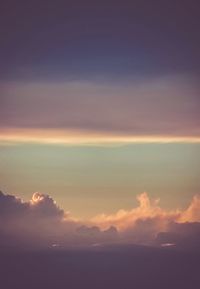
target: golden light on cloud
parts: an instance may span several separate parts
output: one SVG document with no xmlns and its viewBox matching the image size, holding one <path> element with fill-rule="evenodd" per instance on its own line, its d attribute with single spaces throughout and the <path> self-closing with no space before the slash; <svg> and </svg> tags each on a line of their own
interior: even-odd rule
<svg viewBox="0 0 200 289">
<path fill-rule="evenodd" d="M 13 144 L 24 143 L 47 144 L 73 145 L 120 145 L 132 143 L 200 143 L 200 136 L 186 136 L 154 135 L 128 135 L 108 133 L 98 133 L 85 131 L 71 130 L 58 130 L 26 129 L 0 129 L 0 143 Z"/>
<path fill-rule="evenodd" d="M 137 196 L 139 204 L 138 206 L 130 210 L 121 209 L 115 213 L 110 215 L 108 214 L 102 214 L 98 215 L 92 219 L 93 223 L 103 229 L 107 229 L 111 226 L 115 226 L 119 231 L 125 231 L 131 228 L 137 227 L 139 221 L 152 220 L 155 224 L 155 228 L 157 232 L 167 230 L 168 226 L 171 222 L 181 223 L 194 222 L 200 222 L 200 195 L 195 195 L 192 199 L 190 204 L 186 209 L 182 209 L 166 210 L 159 206 L 159 200 L 152 200 L 146 192 L 145 192 Z"/>
<path fill-rule="evenodd" d="M 45 197 L 41 194 L 36 192 L 37 193 L 34 193 L 30 202 L 31 204 L 35 204 L 41 202 L 44 198 Z"/>
</svg>

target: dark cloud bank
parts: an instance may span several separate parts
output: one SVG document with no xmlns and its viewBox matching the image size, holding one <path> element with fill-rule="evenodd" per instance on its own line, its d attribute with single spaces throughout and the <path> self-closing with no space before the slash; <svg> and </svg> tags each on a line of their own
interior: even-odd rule
<svg viewBox="0 0 200 289">
<path fill-rule="evenodd" d="M 113 241 L 117 235 L 117 230 L 112 226 L 106 230 L 101 230 L 96 226 L 88 226 L 79 221 L 74 220 L 70 216 L 57 206 L 55 201 L 50 196 L 38 193 L 33 194 L 32 199 L 28 202 L 23 202 L 22 200 L 11 195 L 6 195 L 0 192 L 0 233 L 1 237 L 0 242 L 0 246 L 7 246 L 25 248 L 31 247 L 34 248 L 46 248 L 51 247 L 55 248 L 59 247 L 64 248 L 70 248 L 75 246 L 82 247 L 90 245 L 97 246 L 99 241 L 101 243 Z"/>
<path fill-rule="evenodd" d="M 152 209 L 148 201 L 147 195 L 143 194 L 139 197 L 140 201 L 140 206 L 123 215 L 124 221 L 137 214 L 139 217 L 130 225 L 122 230 L 112 226 L 107 229 L 101 229 L 93 223 L 84 224 L 74 219 L 59 208 L 51 197 L 43 194 L 35 193 L 29 202 L 25 202 L 11 195 L 6 195 L 0 192 L 0 285 L 5 289 L 15 288 L 20 289 L 27 288 L 31 289 L 36 288 L 64 288 L 77 289 L 81 288 L 108 289 L 157 288 L 167 289 L 171 288 L 178 289 L 196 289 L 200 283 L 199 271 L 200 253 L 200 222 L 175 222 L 172 217 L 167 216 L 158 209 L 157 205 Z M 167 231 L 158 233 L 155 229 L 165 215 L 168 221 Z M 197 210 L 198 197 L 196 198 L 182 216 Z M 158 213 L 143 219 L 140 215 L 141 209 L 146 215 L 148 210 Z M 152 232 L 156 233 L 152 243 Z M 112 219 L 119 218 L 119 213 Z M 146 246 L 142 245 L 146 238 Z"/>
</svg>

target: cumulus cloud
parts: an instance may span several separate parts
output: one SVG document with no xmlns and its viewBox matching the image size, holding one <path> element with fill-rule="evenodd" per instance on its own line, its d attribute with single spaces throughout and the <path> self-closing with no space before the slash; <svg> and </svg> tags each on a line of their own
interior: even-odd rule
<svg viewBox="0 0 200 289">
<path fill-rule="evenodd" d="M 37 193 L 34 193 L 30 202 L 29 201 L 30 208 L 33 214 L 35 214 L 38 216 L 46 218 L 57 218 L 59 219 L 64 217 L 64 211 L 57 206 L 56 203 L 50 196 L 36 192 Z"/>
<path fill-rule="evenodd" d="M 85 246 L 100 245 L 112 243 L 157 245 L 162 246 L 174 245 L 184 247 L 192 246 L 198 244 L 200 240 L 200 196 L 194 196 L 188 207 L 184 210 L 173 210 L 169 211 L 162 209 L 159 205 L 159 200 L 151 200 L 146 192 L 141 194 L 137 197 L 139 205 L 131 210 L 119 210 L 116 214 L 108 215 L 102 214 L 95 217 L 87 222 L 83 222 L 76 220 L 62 210 L 49 195 L 38 193 L 34 193 L 30 201 L 26 202 L 12 195 L 6 195 L 0 192 L 0 245 L 10 244 L 18 246 L 20 245 L 47 246 L 60 246 L 64 247 L 71 246 Z"/>
<path fill-rule="evenodd" d="M 93 222 L 102 228 L 106 228 L 113 225 L 118 229 L 122 237 L 125 242 L 132 242 L 142 244 L 162 244 L 180 244 L 180 239 L 181 240 L 185 239 L 185 234 L 188 238 L 192 238 L 196 234 L 193 228 L 198 229 L 200 228 L 200 196 L 198 195 L 194 196 L 189 206 L 184 210 L 177 209 L 169 211 L 162 209 L 159 205 L 159 200 L 151 200 L 147 193 L 142 193 L 137 198 L 139 206 L 128 211 L 124 210 L 119 210 L 116 214 L 108 215 L 102 214 L 93 218 Z M 167 236 L 166 240 L 161 240 L 161 236 Z M 168 236 L 172 236 L 172 241 L 168 240 Z M 177 233 L 176 227 L 179 229 Z M 183 233 L 181 230 L 183 227 Z M 178 240 L 179 242 L 174 242 Z"/>
<path fill-rule="evenodd" d="M 77 221 L 68 214 L 63 211 L 49 195 L 38 193 L 34 193 L 30 201 L 29 202 L 25 202 L 19 198 L 11 195 L 6 195 L 0 192 L 0 245 L 10 244 L 20 246 L 18 245 L 50 246 L 54 244 L 58 244 L 62 246 L 83 245 L 91 245 L 95 243 L 104 241 L 104 242 L 113 240 L 112 238 L 116 237 L 117 231 L 113 228 L 103 231 L 99 228 L 94 226 L 89 226 L 83 225 L 81 221 Z"/>
<path fill-rule="evenodd" d="M 195 195 L 193 198 L 191 203 L 188 208 L 184 211 L 183 211 L 179 220 L 179 221 L 184 222 L 196 222 L 200 221 L 200 197 L 199 195 Z"/>
<path fill-rule="evenodd" d="M 30 202 L 24 202 L 19 198 L 16 197 L 12 195 L 6 195 L 1 192 L 0 193 L 0 217 L 3 218 L 9 217 L 10 218 L 18 218 L 26 216 L 37 218 L 50 218 L 48 217 L 55 218 L 62 218 L 64 215 L 64 211 L 62 210 L 57 206 L 55 201 L 49 196 L 44 194 L 38 193 L 34 193 Z"/>
<path fill-rule="evenodd" d="M 19 199 L 14 196 L 10 195 L 4 195 L 1 191 L 0 193 L 0 220 L 3 220 L 7 218 L 7 217 L 13 219 L 11 218 L 15 218 L 23 216 L 27 212 L 28 208 L 28 203 L 24 203 Z"/>
<path fill-rule="evenodd" d="M 103 214 L 97 216 L 92 220 L 96 223 L 102 228 L 106 228 L 111 225 L 115 225 L 120 231 L 125 231 L 131 228 L 136 225 L 139 221 L 150 219 L 155 219 L 159 218 L 164 228 L 166 221 L 168 221 L 176 219 L 180 216 L 180 211 L 177 210 L 173 211 L 166 211 L 159 207 L 159 200 L 151 200 L 146 192 L 143 193 L 139 195 L 138 195 L 137 199 L 139 203 L 139 206 L 129 211 L 124 210 L 120 210 L 115 214 L 111 215 L 107 215 Z"/>
<path fill-rule="evenodd" d="M 24 243 L 43 244 L 53 242 L 53 239 L 59 238 L 63 234 L 61 229 L 62 223 L 62 219 L 66 218 L 64 211 L 59 208 L 53 200 L 52 198 L 47 195 L 42 194 L 38 193 L 33 194 L 32 199 L 28 202 L 24 202 L 20 199 L 14 196 L 4 194 L 0 191 L 0 233 L 2 237 L 1 240 L 6 240 L 6 244 L 8 242 L 14 244 L 16 241 L 19 244 Z M 66 228 L 70 228 L 69 224 L 73 223 L 72 222 L 69 217 L 66 222 L 67 225 Z"/>
</svg>

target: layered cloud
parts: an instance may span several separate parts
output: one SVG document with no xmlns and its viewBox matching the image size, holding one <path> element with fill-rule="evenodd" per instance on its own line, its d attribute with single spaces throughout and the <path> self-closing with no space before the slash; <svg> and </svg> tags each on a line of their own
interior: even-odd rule
<svg viewBox="0 0 200 289">
<path fill-rule="evenodd" d="M 13 136 L 21 129 L 26 130 L 24 137 L 33 130 L 33 137 L 39 138 L 40 135 L 34 134 L 35 131 L 40 130 L 50 138 L 58 138 L 56 131 L 62 131 L 62 136 L 67 132 L 70 139 L 77 132 L 79 137 L 92 134 L 94 139 L 95 134 L 103 136 L 105 138 L 112 136 L 116 137 L 123 136 L 124 138 L 132 136 L 182 136 L 199 137 L 200 133 L 199 128 L 199 85 L 194 76 L 188 75 L 174 75 L 172 76 L 155 77 L 148 79 L 144 78 L 136 79 L 133 78 L 119 83 L 96 81 L 40 82 L 16 82 L 0 83 L 1 96 L 0 115 L 0 134 L 6 131 Z"/>
<path fill-rule="evenodd" d="M 162 209 L 159 205 L 159 200 L 151 200 L 147 193 L 143 193 L 137 197 L 139 203 L 138 207 L 128 211 L 124 210 L 119 210 L 116 214 L 110 215 L 101 214 L 86 222 L 75 219 L 61 209 L 51 197 L 45 194 L 38 193 L 34 193 L 30 201 L 26 202 L 12 195 L 6 195 L 0 192 L 0 245 L 25 246 L 60 246 L 64 247 L 75 246 L 97 246 L 110 243 L 158 245 L 163 246 L 174 245 L 184 247 L 197 245 L 200 240 L 200 196 L 194 196 L 189 206 L 184 210 L 177 209 L 169 211 Z"/>
</svg>

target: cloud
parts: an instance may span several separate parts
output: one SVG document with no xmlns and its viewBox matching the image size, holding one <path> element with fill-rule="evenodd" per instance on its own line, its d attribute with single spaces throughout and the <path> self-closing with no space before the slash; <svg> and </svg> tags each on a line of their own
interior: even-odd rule
<svg viewBox="0 0 200 289">
<path fill-rule="evenodd" d="M 164 243 L 181 244 L 174 241 L 187 237 L 197 236 L 193 228 L 200 228 L 200 196 L 198 195 L 194 196 L 189 206 L 184 210 L 177 209 L 169 211 L 162 209 L 159 205 L 159 200 L 152 200 L 149 198 L 147 193 L 142 193 L 137 198 L 139 206 L 129 211 L 123 210 L 119 210 L 116 214 L 108 215 L 103 214 L 96 216 L 93 220 L 98 226 L 105 229 L 113 224 L 119 231 L 122 237 L 125 242 L 132 242 L 140 244 L 156 244 L 160 243 L 162 246 L 162 242 L 158 242 L 163 235 L 167 237 Z M 180 229 L 178 234 L 176 228 Z M 171 235 L 173 239 L 167 238 Z M 183 233 L 181 230 L 183 227 Z"/>
<path fill-rule="evenodd" d="M 176 221 L 172 222 L 168 225 L 168 229 L 167 231 L 158 233 L 156 240 L 157 244 L 174 244 L 179 247 L 184 248 L 200 248 L 200 197 L 199 195 L 195 195 L 187 209 L 181 212 L 180 216 Z"/>
<path fill-rule="evenodd" d="M 27 212 L 29 205 L 28 203 L 24 203 L 18 198 L 12 195 L 4 195 L 0 190 L 0 220 L 5 219 L 8 217 L 11 218 L 15 218 L 24 216 Z"/>
<path fill-rule="evenodd" d="M 176 136 L 199 136 L 199 85 L 194 77 L 190 75 L 174 75 L 170 76 L 157 77 L 149 79 L 141 78 L 118 83 L 109 83 L 97 81 L 38 82 L 16 82 L 0 83 L 1 94 L 0 117 L 0 129 L 45 129 L 68 131 L 76 131 L 84 133 L 96 133 L 106 135 L 112 134 L 128 136 L 132 135 L 137 136 L 155 135 Z"/>
<path fill-rule="evenodd" d="M 81 225 L 83 226 L 78 227 L 76 232 L 78 233 L 78 237 L 80 240 L 82 244 L 90 242 L 93 245 L 99 245 L 111 242 L 113 243 L 117 241 L 118 239 L 119 238 L 117 229 L 113 226 L 110 226 L 108 229 L 104 230 L 99 230 L 101 229 L 97 226 L 92 226 L 90 227 L 85 225 Z"/>
<path fill-rule="evenodd" d="M 128 244 L 138 244 L 166 246 L 173 245 L 181 247 L 187 247 L 195 245 L 200 241 L 200 196 L 194 196 L 189 206 L 184 210 L 177 209 L 169 211 L 162 209 L 159 205 L 159 200 L 151 200 L 146 192 L 138 195 L 137 199 L 139 203 L 138 207 L 128 211 L 124 210 L 120 210 L 115 214 L 109 215 L 101 214 L 86 222 L 72 218 L 70 214 L 64 212 L 49 195 L 38 193 L 34 193 L 30 201 L 26 202 L 12 195 L 6 195 L 0 192 L 0 245 L 33 246 L 60 246 L 64 247 L 75 246 L 93 246 L 107 244 Z"/>
<path fill-rule="evenodd" d="M 7 218 L 11 220 L 16 220 L 21 219 L 25 217 L 29 219 L 35 219 L 33 220 L 42 219 L 52 219 L 57 220 L 55 219 L 61 220 L 64 216 L 65 215 L 63 210 L 62 210 L 57 206 L 55 201 L 49 196 L 44 194 L 38 193 L 34 193 L 30 202 L 23 202 L 21 199 L 11 195 L 6 195 L 1 192 L 0 193 L 0 218 L 6 220 Z"/>
<path fill-rule="evenodd" d="M 193 198 L 191 203 L 188 208 L 184 211 L 183 211 L 179 220 L 179 221 L 184 222 L 196 222 L 200 221 L 200 197 L 199 195 L 195 195 Z"/>
<path fill-rule="evenodd" d="M 138 195 L 137 199 L 139 203 L 139 206 L 129 211 L 124 210 L 120 210 L 115 214 L 111 215 L 107 215 L 103 214 L 97 216 L 92 220 L 96 223 L 102 228 L 106 228 L 111 225 L 115 225 L 120 231 L 125 231 L 134 226 L 140 220 L 154 219 L 159 218 L 163 226 L 165 226 L 166 221 L 174 220 L 180 216 L 180 212 L 178 210 L 172 211 L 166 211 L 159 207 L 159 200 L 151 200 L 146 192 L 143 193 L 139 195 Z"/>
<path fill-rule="evenodd" d="M 192 222 L 180 223 L 172 222 L 168 227 L 168 231 L 164 232 L 159 232 L 155 240 L 155 243 L 162 246 L 167 244 L 179 247 L 180 248 L 195 249 L 200 248 L 200 223 L 198 222 Z"/>
<path fill-rule="evenodd" d="M 7 244 L 19 246 L 25 245 L 38 246 L 50 246 L 54 244 L 58 244 L 62 246 L 85 245 L 91 245 L 98 242 L 105 242 L 110 241 L 116 237 L 117 231 L 112 227 L 107 230 L 103 231 L 99 228 L 94 226 L 87 226 L 82 224 L 82 222 L 76 220 L 62 210 L 50 196 L 46 194 L 34 193 L 30 201 L 29 202 L 25 202 L 19 198 L 11 195 L 6 195 L 0 192 L 0 245 Z"/>
<path fill-rule="evenodd" d="M 13 244 L 16 242 L 19 244 L 23 243 L 39 245 L 45 244 L 49 244 L 55 240 L 60 238 L 64 235 L 65 231 L 70 232 L 76 224 L 74 221 L 72 221 L 68 215 L 56 205 L 55 201 L 49 196 L 44 194 L 37 193 L 33 194 L 32 198 L 29 202 L 25 202 L 18 198 L 10 195 L 6 195 L 1 192 L 0 195 L 0 232 L 2 236 L 7 236 L 8 241 Z M 65 220 L 65 230 L 63 227 L 63 220 Z"/>
<path fill-rule="evenodd" d="M 29 202 L 32 213 L 37 216 L 45 218 L 55 218 L 62 219 L 64 216 L 64 211 L 62 210 L 57 206 L 55 201 L 48 195 L 43 194 L 39 193 L 34 193 L 30 202 Z"/>
</svg>

